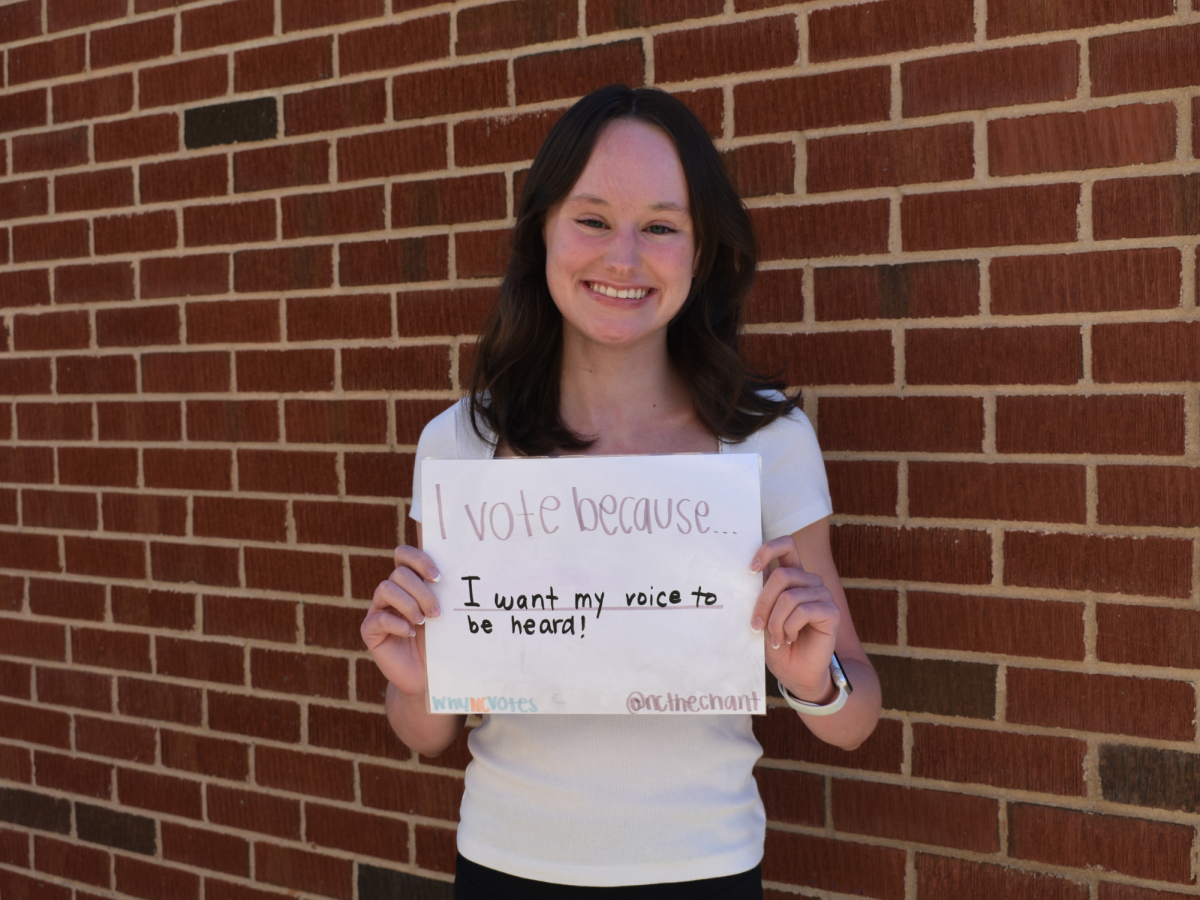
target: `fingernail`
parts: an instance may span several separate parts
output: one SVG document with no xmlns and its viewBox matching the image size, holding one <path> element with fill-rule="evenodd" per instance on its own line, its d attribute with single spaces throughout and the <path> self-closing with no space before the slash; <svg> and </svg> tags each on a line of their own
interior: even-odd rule
<svg viewBox="0 0 1200 900">
<path fill-rule="evenodd" d="M 428 575 L 427 577 L 430 582 L 435 583 L 439 582 L 441 577 L 440 572 L 436 568 L 432 568 L 428 570 Z"/>
<path fill-rule="evenodd" d="M 755 617 L 752 623 L 752 631 L 758 632 L 762 630 L 764 626 L 764 620 L 760 617 Z"/>
<path fill-rule="evenodd" d="M 752 572 L 758 572 L 761 568 L 761 563 L 756 559 L 752 561 L 750 568 Z"/>
<path fill-rule="evenodd" d="M 777 649 L 776 650 L 780 648 L 780 645 L 777 640 L 778 639 L 772 638 L 772 645 L 773 649 Z"/>
<path fill-rule="evenodd" d="M 428 615 L 435 618 L 440 617 L 441 613 L 440 606 L 435 604 Z"/>
<path fill-rule="evenodd" d="M 414 623 L 418 625 L 424 623 L 425 619 L 424 615 L 421 615 L 419 619 Z"/>
</svg>

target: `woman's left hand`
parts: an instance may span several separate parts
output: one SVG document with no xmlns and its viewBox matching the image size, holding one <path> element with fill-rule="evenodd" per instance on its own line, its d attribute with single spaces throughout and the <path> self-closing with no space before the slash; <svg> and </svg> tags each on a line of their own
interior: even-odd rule
<svg viewBox="0 0 1200 900">
<path fill-rule="evenodd" d="M 842 614 L 831 592 L 820 575 L 803 569 L 795 541 L 790 535 L 766 542 L 753 557 L 750 570 L 758 572 L 766 570 L 771 562 L 777 560 L 780 565 L 767 577 L 752 614 L 751 628 L 766 631 L 766 664 L 797 699 L 819 703 L 825 702 L 832 691 L 830 663 L 836 644 Z"/>
</svg>

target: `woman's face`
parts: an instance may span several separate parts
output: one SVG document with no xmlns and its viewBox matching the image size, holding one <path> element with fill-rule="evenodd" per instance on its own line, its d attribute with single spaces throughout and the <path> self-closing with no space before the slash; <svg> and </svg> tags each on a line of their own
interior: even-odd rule
<svg viewBox="0 0 1200 900">
<path fill-rule="evenodd" d="M 546 276 L 551 295 L 564 320 L 564 328 L 575 336 L 605 346 L 631 346 L 649 339 L 659 339 L 688 296 L 696 259 L 696 252 L 686 179 L 674 144 L 663 131 L 636 120 L 617 120 L 604 129 L 582 174 L 565 199 L 548 211 L 543 231 L 547 251 Z"/>
</svg>

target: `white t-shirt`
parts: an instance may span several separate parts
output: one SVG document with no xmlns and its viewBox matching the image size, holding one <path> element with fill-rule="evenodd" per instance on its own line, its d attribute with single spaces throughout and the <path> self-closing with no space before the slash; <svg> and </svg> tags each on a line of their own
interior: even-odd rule
<svg viewBox="0 0 1200 900">
<path fill-rule="evenodd" d="M 524 878 L 554 883 L 602 887 L 706 879 L 751 870 L 762 858 L 766 815 L 751 771 L 762 750 L 752 732 L 750 716 L 657 716 L 487 715 L 467 739 L 474 759 L 467 768 L 458 837 L 458 851 L 475 863 Z M 832 512 L 820 447 L 808 419 L 798 410 L 761 429 L 739 444 L 720 443 L 720 452 L 757 453 L 761 458 L 763 540 L 790 534 Z M 417 446 L 411 516 L 421 522 L 421 463 L 424 458 L 459 459 L 492 458 L 494 446 L 474 433 L 464 399 L 428 423 Z"/>
</svg>

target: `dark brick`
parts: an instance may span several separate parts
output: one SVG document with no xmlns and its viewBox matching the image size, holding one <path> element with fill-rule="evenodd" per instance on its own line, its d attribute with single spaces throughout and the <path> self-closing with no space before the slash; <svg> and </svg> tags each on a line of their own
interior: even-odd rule
<svg viewBox="0 0 1200 900">
<path fill-rule="evenodd" d="M 28 743 L 40 744 L 65 750 L 69 748 L 70 717 L 67 713 L 45 709 L 40 707 L 20 706 L 9 703 L 0 703 L 0 737 L 11 739 Z M 28 651 L 11 654 L 21 656 L 28 656 Z M 0 799 L 0 810 L 2 810 L 4 801 Z M 4 814 L 0 812 L 0 820 L 4 820 Z"/>
<path fill-rule="evenodd" d="M 395 871 L 359 862 L 358 867 L 358 896 L 363 900 L 384 900 L 391 897 L 403 897 L 412 900 L 453 900 L 453 885 L 443 881 L 438 881 L 406 872 Z"/>
<path fill-rule="evenodd" d="M 13 318 L 13 345 L 15 349 L 24 351 L 33 350 L 87 349 L 90 337 L 87 313 L 82 311 L 66 312 L 49 312 L 36 315 L 19 315 Z"/>
<path fill-rule="evenodd" d="M 882 685 L 884 707 L 888 709 L 985 719 L 991 719 L 995 717 L 996 666 L 947 660 L 923 659 L 876 655 L 871 658 Z"/>
<path fill-rule="evenodd" d="M 56 441 L 87 440 L 93 436 L 91 403 L 21 403 L 17 405 L 17 434 L 23 440 L 52 440 Z"/>
<path fill-rule="evenodd" d="M 184 124 L 184 141 L 187 149 L 197 149 L 205 147 L 270 139 L 278 135 L 278 111 L 276 101 L 272 96 L 250 100 L 238 101 L 186 110 Z"/>
<path fill-rule="evenodd" d="M 78 838 L 135 853 L 150 855 L 156 854 L 157 845 L 155 823 L 153 819 L 76 802 L 75 811 Z"/>
<path fill-rule="evenodd" d="M 423 427 L 433 418 L 452 405 L 452 401 L 446 400 L 396 400 L 396 418 L 397 440 L 399 444 L 416 445 Z"/>
<path fill-rule="evenodd" d="M 813 271 L 817 320 L 881 319 L 971 316 L 978 311 L 980 276 L 978 263 L 971 261 L 902 264 L 891 266 L 818 268 Z"/>
<path fill-rule="evenodd" d="M 763 748 L 765 757 L 770 759 L 799 761 L 818 765 L 872 771 L 899 773 L 903 759 L 903 725 L 899 720 L 889 719 L 881 720 L 871 738 L 854 751 L 846 751 L 824 742 L 813 736 L 796 714 L 786 707 L 771 707 L 765 717 L 753 716 L 754 733 Z"/>
<path fill-rule="evenodd" d="M 87 446 L 58 448 L 59 479 L 62 484 L 135 487 L 137 479 L 137 451 L 133 448 L 111 448 Z"/>
<path fill-rule="evenodd" d="M 69 800 L 22 789 L 0 787 L 0 821 L 8 822 L 19 826 L 62 834 L 70 833 L 71 804 Z"/>
<path fill-rule="evenodd" d="M 247 547 L 245 551 L 246 582 L 249 587 L 309 594 L 317 594 L 329 596 L 341 596 L 343 587 L 341 555 L 335 554 Z"/>
</svg>

